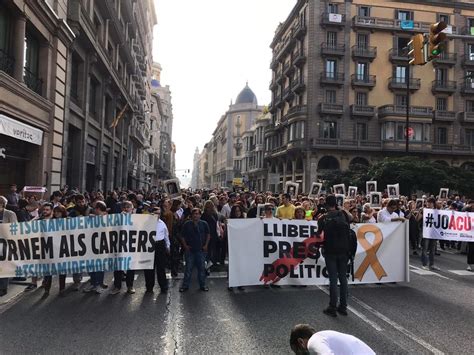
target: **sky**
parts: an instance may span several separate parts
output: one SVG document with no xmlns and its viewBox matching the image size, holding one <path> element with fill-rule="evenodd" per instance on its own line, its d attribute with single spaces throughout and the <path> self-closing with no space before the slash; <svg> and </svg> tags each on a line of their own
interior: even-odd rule
<svg viewBox="0 0 474 355">
<path fill-rule="evenodd" d="M 297 0 L 154 0 L 158 23 L 154 30 L 153 51 L 153 60 L 160 63 L 162 67 L 161 84 L 170 86 L 172 94 L 173 116 L 173 140 L 177 147 L 176 160 L 177 176 L 182 180 L 188 180 L 191 175 L 184 172 L 185 168 L 192 170 L 194 153 L 197 146 L 200 152 L 205 144 L 209 141 L 220 117 L 228 110 L 230 102 L 234 101 L 247 82 L 256 95 L 259 105 L 268 105 L 272 96 L 268 88 L 271 77 L 270 65 L 272 53 L 269 47 L 278 24 L 286 19 Z"/>
</svg>

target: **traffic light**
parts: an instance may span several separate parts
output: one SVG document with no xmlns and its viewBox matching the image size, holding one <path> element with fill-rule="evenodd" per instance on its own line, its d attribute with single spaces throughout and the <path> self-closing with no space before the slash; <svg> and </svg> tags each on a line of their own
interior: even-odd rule
<svg viewBox="0 0 474 355">
<path fill-rule="evenodd" d="M 412 37 L 412 38 L 408 45 L 409 50 L 408 54 L 409 58 L 409 64 L 412 65 L 422 65 L 426 64 L 424 57 L 423 46 L 424 48 L 424 38 L 422 34 L 417 34 Z"/>
<path fill-rule="evenodd" d="M 431 25 L 430 29 L 429 40 L 429 60 L 433 59 L 437 57 L 442 53 L 445 48 L 444 42 L 446 39 L 447 34 L 441 31 L 447 28 L 447 24 L 442 21 Z"/>
</svg>

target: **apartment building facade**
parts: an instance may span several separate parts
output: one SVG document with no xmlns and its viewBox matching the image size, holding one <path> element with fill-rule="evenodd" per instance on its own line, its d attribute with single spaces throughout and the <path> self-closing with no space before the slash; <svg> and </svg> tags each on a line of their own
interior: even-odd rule
<svg viewBox="0 0 474 355">
<path fill-rule="evenodd" d="M 312 182 L 322 179 L 328 171 L 347 168 L 352 164 L 369 165 L 386 156 L 405 155 L 407 80 L 410 88 L 409 123 L 409 152 L 420 157 L 467 169 L 474 168 L 474 85 L 471 78 L 474 61 L 474 5 L 467 1 L 439 1 L 333 0 L 299 0 L 286 20 L 277 29 L 271 47 L 273 51 L 270 111 L 272 115 L 271 123 L 265 131 L 265 159 L 272 178 L 267 187 L 273 190 L 281 190 L 286 181 L 299 181 L 302 191 L 308 191 Z M 448 33 L 464 37 L 449 40 L 443 56 L 424 66 L 411 66 L 409 79 L 407 75 L 408 58 L 405 49 L 413 33 L 429 33 L 430 25 L 442 20 L 449 24 Z"/>
<path fill-rule="evenodd" d="M 97 189 L 108 190 L 117 187 L 126 187 L 134 189 L 149 187 L 151 183 L 146 174 L 150 166 L 147 150 L 150 146 L 150 123 L 151 99 L 150 80 L 151 76 L 152 30 L 157 21 L 153 1 L 111 0 L 70 0 L 68 3 L 67 22 L 76 35 L 68 62 L 71 69 L 69 73 L 69 92 L 66 100 L 67 120 L 64 127 L 64 139 L 67 143 L 63 151 L 63 183 L 89 191 Z"/>
<path fill-rule="evenodd" d="M 67 14 L 67 1 L 7 1 L 0 2 L 0 195 L 8 189 L 8 184 L 17 183 L 20 188 L 25 185 L 44 186 L 50 191 L 59 188 L 61 181 L 64 140 L 62 135 L 64 123 L 66 119 L 66 85 L 70 48 L 75 36 L 65 21 Z"/>
</svg>

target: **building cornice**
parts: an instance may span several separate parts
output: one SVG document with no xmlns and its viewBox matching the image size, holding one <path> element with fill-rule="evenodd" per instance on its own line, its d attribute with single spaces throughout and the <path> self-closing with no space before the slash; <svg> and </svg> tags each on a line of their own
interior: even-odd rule
<svg viewBox="0 0 474 355">
<path fill-rule="evenodd" d="M 303 6 L 303 5 L 307 3 L 308 0 L 298 0 L 297 2 L 284 22 L 280 23 L 277 28 L 275 32 L 274 38 L 270 45 L 270 48 L 274 49 L 274 47 L 278 42 L 281 38 L 284 33 L 289 27 L 294 17 L 297 16 L 300 10 Z"/>
</svg>

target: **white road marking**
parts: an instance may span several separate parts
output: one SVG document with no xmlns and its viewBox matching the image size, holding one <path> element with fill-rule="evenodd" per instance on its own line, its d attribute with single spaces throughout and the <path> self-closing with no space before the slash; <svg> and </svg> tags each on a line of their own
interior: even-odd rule
<svg viewBox="0 0 474 355">
<path fill-rule="evenodd" d="M 448 270 L 448 271 L 457 275 L 464 276 L 474 276 L 474 272 L 473 271 L 463 270 Z"/>
<path fill-rule="evenodd" d="M 409 270 L 411 271 L 418 274 L 423 275 L 430 275 L 435 276 L 448 280 L 455 281 L 452 279 L 435 272 L 427 270 L 414 266 L 410 264 L 410 268 L 416 269 L 414 270 Z"/>
<path fill-rule="evenodd" d="M 410 331 L 376 310 L 357 298 L 352 296 L 351 299 L 355 301 L 355 302 L 378 318 L 384 321 L 417 343 L 436 355 L 441 355 L 445 353 L 425 341 Z"/>
<path fill-rule="evenodd" d="M 73 277 L 66 277 L 66 281 L 65 281 L 68 285 L 68 283 L 72 283 L 74 282 Z M 85 282 L 89 281 L 90 277 L 88 276 L 83 276 L 81 282 L 85 283 Z"/>
<path fill-rule="evenodd" d="M 363 314 L 354 309 L 353 307 L 349 306 L 348 305 L 348 310 L 353 313 L 362 320 L 378 331 L 382 331 L 384 329 L 381 327 L 376 323 L 372 321 L 367 317 Z M 329 295 L 329 291 L 321 286 L 317 286 L 321 291 Z"/>
</svg>

